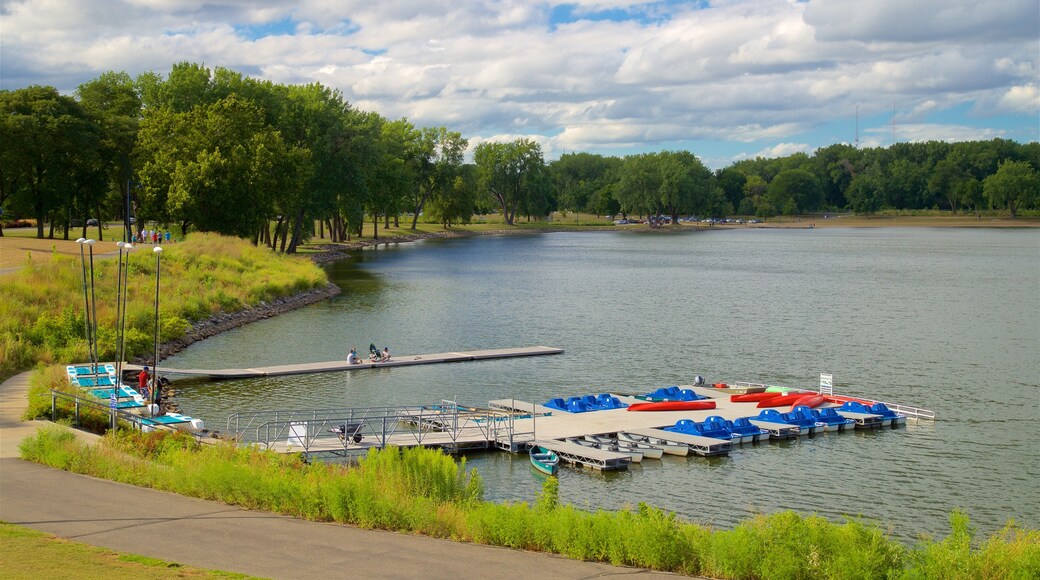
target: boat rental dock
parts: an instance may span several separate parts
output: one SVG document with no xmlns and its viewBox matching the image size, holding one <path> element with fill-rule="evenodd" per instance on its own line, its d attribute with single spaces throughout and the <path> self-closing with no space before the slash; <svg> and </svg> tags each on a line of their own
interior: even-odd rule
<svg viewBox="0 0 1040 580">
<path fill-rule="evenodd" d="M 486 407 L 465 406 L 453 401 L 414 406 L 293 411 L 266 411 L 234 414 L 228 419 L 227 432 L 234 433 L 243 440 L 280 452 L 302 452 L 308 455 L 326 454 L 345 457 L 361 455 L 371 448 L 424 446 L 441 448 L 449 452 L 497 448 L 516 453 L 536 444 L 556 452 L 562 461 L 598 470 L 626 469 L 633 457 L 620 449 L 609 450 L 583 446 L 577 442 L 588 436 L 616 437 L 622 434 L 688 448 L 690 454 L 708 458 L 728 455 L 740 442 L 663 430 L 684 419 L 700 422 L 713 415 L 730 420 L 757 415 L 759 410 L 754 402 L 732 402 L 728 393 L 716 388 L 684 386 L 715 402 L 715 409 L 632 412 L 627 407 L 572 414 L 540 404 L 512 399 L 491 400 Z M 806 432 L 825 437 L 823 428 L 801 431 L 794 425 L 753 421 L 773 440 L 796 439 Z M 880 416 L 855 417 L 855 429 L 873 429 L 881 427 Z M 630 396 L 615 395 L 624 405 L 641 401 Z"/>
</svg>

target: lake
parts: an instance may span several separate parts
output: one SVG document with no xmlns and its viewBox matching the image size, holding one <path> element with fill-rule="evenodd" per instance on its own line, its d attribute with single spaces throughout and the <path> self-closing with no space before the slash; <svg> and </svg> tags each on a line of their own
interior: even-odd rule
<svg viewBox="0 0 1040 580">
<path fill-rule="evenodd" d="M 753 513 L 791 509 L 840 521 L 845 514 L 879 521 L 898 538 L 947 534 L 949 511 L 961 507 L 980 531 L 996 531 L 1010 518 L 1040 528 L 1040 245 L 1040 229 L 864 229 L 823 228 L 811 230 L 740 229 L 703 232 L 582 232 L 428 241 L 367 249 L 328 267 L 331 278 L 344 289 L 339 297 L 202 341 L 166 361 L 173 368 L 243 367 L 343 359 L 351 345 L 366 353 L 370 342 L 406 354 L 542 345 L 565 348 L 558 356 L 217 382 L 177 381 L 177 401 L 185 411 L 222 430 L 231 411 L 417 404 L 452 398 L 478 406 L 498 397 L 532 401 L 602 392 L 643 392 L 674 384 L 689 384 L 698 373 L 711 382 L 748 381 L 815 389 L 820 372 L 834 373 L 835 391 L 935 410 L 940 420 L 913 422 L 900 429 L 818 436 L 797 441 L 740 446 L 727 458 L 647 461 L 625 473 L 601 474 L 565 468 L 560 475 L 560 499 L 580 507 L 614 509 L 644 501 L 700 522 L 727 527 Z M 484 476 L 489 500 L 532 501 L 541 488 L 525 457 L 495 452 L 470 455 L 467 462 Z"/>
</svg>

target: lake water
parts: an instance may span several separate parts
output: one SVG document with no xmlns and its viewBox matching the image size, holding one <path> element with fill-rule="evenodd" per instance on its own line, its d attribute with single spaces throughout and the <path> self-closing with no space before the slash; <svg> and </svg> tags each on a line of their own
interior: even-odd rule
<svg viewBox="0 0 1040 580">
<path fill-rule="evenodd" d="M 747 381 L 815 388 L 820 372 L 834 373 L 835 391 L 935 410 L 940 420 L 912 422 L 902 429 L 825 435 L 799 441 L 740 446 L 727 458 L 647 461 L 626 473 L 605 475 L 565 468 L 560 477 L 561 499 L 581 507 L 614 509 L 644 501 L 697 521 L 728 527 L 752 513 L 791 509 L 839 520 L 846 514 L 878 520 L 896 536 L 909 540 L 923 533 L 945 536 L 949 511 L 962 507 L 980 531 L 994 531 L 1010 518 L 1034 528 L 1040 524 L 1040 229 L 861 229 L 745 230 L 687 233 L 564 233 L 429 241 L 368 249 L 329 267 L 330 276 L 345 290 L 340 297 L 202 341 L 167 361 L 174 368 L 227 368 L 343 359 L 350 346 L 366 351 L 370 341 L 401 354 L 545 345 L 566 349 L 558 356 L 218 382 L 178 382 L 177 399 L 183 409 L 221 430 L 232 411 L 416 404 L 451 398 L 476 406 L 501 397 L 532 401 L 607 391 L 642 392 L 674 384 L 689 384 L 697 373 L 714 382 Z M 487 452 L 468 457 L 485 479 L 488 499 L 531 501 L 541 486 L 524 456 Z"/>
</svg>

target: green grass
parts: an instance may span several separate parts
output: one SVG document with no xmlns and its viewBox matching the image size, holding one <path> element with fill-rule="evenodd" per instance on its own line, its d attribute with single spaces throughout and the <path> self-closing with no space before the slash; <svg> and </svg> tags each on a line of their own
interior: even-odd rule
<svg viewBox="0 0 1040 580">
<path fill-rule="evenodd" d="M 1040 578 L 1040 532 L 1009 523 L 1003 531 L 980 541 L 971 531 L 966 515 L 955 511 L 951 516 L 952 534 L 939 542 L 925 537 L 912 547 L 903 546 L 874 524 L 853 519 L 837 524 L 820 517 L 784 512 L 754 517 L 729 530 L 712 529 L 644 504 L 617 511 L 586 511 L 559 503 L 558 480 L 549 477 L 532 505 L 525 502 L 500 504 L 483 501 L 482 481 L 475 472 L 467 473 L 465 464 L 434 450 L 390 448 L 372 451 L 354 467 L 319 463 L 305 464 L 300 457 L 235 447 L 231 444 L 201 445 L 185 434 L 122 432 L 106 436 L 100 446 L 88 446 L 63 429 L 46 429 L 21 443 L 22 458 L 89 475 L 316 521 L 329 521 L 520 549 L 558 553 L 572 558 L 723 578 L 753 579 L 824 578 Z"/>
<path fill-rule="evenodd" d="M 205 570 L 138 555 L 122 554 L 114 551 L 65 540 L 52 535 L 0 521 L 0 578 L 35 580 L 41 578 L 105 578 L 133 580 L 146 577 L 153 579 L 196 578 L 253 578 L 246 575 L 213 570 Z"/>
<path fill-rule="evenodd" d="M 165 341 L 181 337 L 190 328 L 190 324 L 219 312 L 230 312 L 327 284 L 325 272 L 305 258 L 281 255 L 239 239 L 199 233 L 190 235 L 185 242 L 165 246 L 161 261 L 160 340 Z M 0 277 L 0 365 L 0 380 L 37 365 L 85 361 L 88 357 L 84 326 L 82 266 L 78 257 L 56 255 L 46 262 L 31 261 L 17 271 Z M 151 251 L 141 251 L 130 259 L 126 325 L 127 358 L 148 352 L 152 344 L 154 323 L 155 259 Z M 99 355 L 102 360 L 112 360 L 116 354 L 115 305 L 117 259 L 94 257 L 98 327 Z"/>
</svg>

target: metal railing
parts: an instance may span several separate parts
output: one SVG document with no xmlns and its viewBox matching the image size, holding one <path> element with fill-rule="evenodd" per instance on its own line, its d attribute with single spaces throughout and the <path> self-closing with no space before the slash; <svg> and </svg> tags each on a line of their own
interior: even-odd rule
<svg viewBox="0 0 1040 580">
<path fill-rule="evenodd" d="M 511 439 L 512 420 L 503 413 L 489 409 L 463 406 L 453 400 L 430 405 L 422 405 L 311 410 L 282 410 L 233 413 L 228 419 L 227 428 L 242 442 L 280 451 L 299 451 L 306 454 L 329 453 L 346 456 L 364 453 L 369 449 L 391 446 L 421 446 L 440 447 L 452 452 L 470 448 L 488 448 L 500 439 Z"/>
<path fill-rule="evenodd" d="M 135 414 L 125 410 L 111 407 L 110 403 L 91 397 L 84 397 L 60 391 L 51 390 L 51 420 L 56 422 L 58 414 L 58 401 L 64 401 L 70 403 L 73 407 L 73 425 L 79 427 L 81 422 L 81 409 L 87 408 L 109 416 L 109 428 L 118 428 L 121 422 L 125 423 L 128 427 L 138 431 L 168 427 L 149 421 L 149 417 Z M 199 439 L 203 438 L 200 433 L 186 431 Z"/>
</svg>

